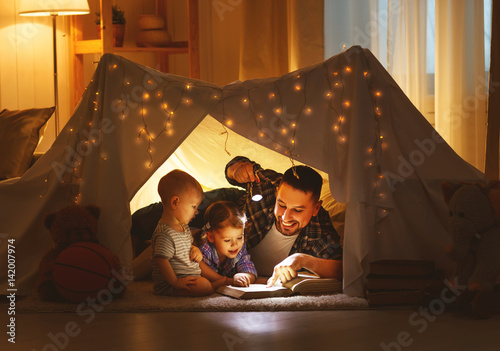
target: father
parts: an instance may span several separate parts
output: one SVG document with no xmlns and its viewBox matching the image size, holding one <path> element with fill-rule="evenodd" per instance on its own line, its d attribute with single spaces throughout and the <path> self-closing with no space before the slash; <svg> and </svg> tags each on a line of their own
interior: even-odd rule
<svg viewBox="0 0 500 351">
<path fill-rule="evenodd" d="M 260 275 L 271 275 L 267 285 L 272 286 L 278 279 L 284 283 L 296 276 L 298 270 L 305 268 L 325 277 L 342 278 L 342 249 L 339 236 L 334 229 L 327 211 L 321 207 L 320 195 L 322 183 L 321 175 L 308 166 L 295 166 L 287 170 L 283 175 L 272 170 L 264 169 L 258 164 L 244 157 L 239 156 L 227 163 L 225 171 L 227 180 L 233 185 L 249 189 L 253 182 L 259 185 L 263 196 L 262 201 L 254 202 L 248 194 L 240 199 L 240 206 L 244 207 L 247 218 L 245 229 L 245 236 L 252 260 Z"/>
</svg>

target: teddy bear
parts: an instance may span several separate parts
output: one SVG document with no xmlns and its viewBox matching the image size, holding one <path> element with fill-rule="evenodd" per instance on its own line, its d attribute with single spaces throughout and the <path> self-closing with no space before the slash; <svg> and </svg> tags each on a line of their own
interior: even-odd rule
<svg viewBox="0 0 500 351">
<path fill-rule="evenodd" d="M 93 205 L 81 206 L 83 205 L 70 205 L 55 213 L 48 214 L 45 219 L 45 226 L 49 230 L 53 243 L 53 247 L 45 254 L 40 263 L 39 268 L 39 278 L 36 287 L 37 292 L 42 300 L 53 301 L 65 301 L 64 297 L 60 294 L 55 285 L 52 276 L 52 271 L 56 260 L 58 256 L 64 249 L 73 244 L 79 242 L 91 242 L 99 244 L 98 240 L 96 236 L 98 219 L 100 215 L 100 209 Z M 122 297 L 125 291 L 125 287 L 123 283 L 117 279 L 115 284 L 119 285 L 112 291 L 116 291 L 114 297 Z M 121 266 L 118 258 L 113 254 L 113 269 L 117 272 L 121 272 Z"/>
<path fill-rule="evenodd" d="M 457 261 L 456 280 L 456 286 L 463 286 L 465 290 L 459 300 L 459 305 L 464 308 L 471 304 L 472 311 L 477 317 L 488 318 L 494 310 L 499 308 L 500 292 L 495 283 L 500 276 L 500 181 L 494 181 L 487 184 L 453 184 L 449 182 L 442 182 L 442 190 L 445 201 L 449 209 L 450 221 L 453 244 L 446 245 L 445 249 L 450 259 Z"/>
</svg>

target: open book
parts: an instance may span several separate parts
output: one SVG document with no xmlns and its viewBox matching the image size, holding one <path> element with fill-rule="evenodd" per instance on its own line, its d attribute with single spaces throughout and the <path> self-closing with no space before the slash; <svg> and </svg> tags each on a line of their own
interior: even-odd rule
<svg viewBox="0 0 500 351">
<path fill-rule="evenodd" d="M 280 297 L 289 296 L 295 294 L 310 295 L 333 294 L 342 292 L 342 282 L 333 278 L 320 278 L 316 275 L 301 272 L 296 277 L 289 281 L 282 284 L 278 282 L 273 287 L 268 287 L 264 284 L 252 284 L 248 287 L 224 286 L 219 287 L 216 291 L 221 294 L 240 299 L 264 298 L 269 297 Z"/>
</svg>

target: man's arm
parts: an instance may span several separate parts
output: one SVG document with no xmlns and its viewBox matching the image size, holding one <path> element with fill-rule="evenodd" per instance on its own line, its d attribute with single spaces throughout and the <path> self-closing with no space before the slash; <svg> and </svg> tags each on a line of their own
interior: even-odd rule
<svg viewBox="0 0 500 351">
<path fill-rule="evenodd" d="M 322 278 L 334 278 L 340 280 L 342 279 L 342 261 L 340 260 L 324 259 L 300 253 L 296 253 L 288 257 L 274 267 L 273 275 L 271 277 L 268 281 L 268 286 L 272 286 L 279 278 L 282 283 L 290 280 L 297 275 L 297 271 L 303 268 L 305 268 L 316 273 Z"/>
</svg>

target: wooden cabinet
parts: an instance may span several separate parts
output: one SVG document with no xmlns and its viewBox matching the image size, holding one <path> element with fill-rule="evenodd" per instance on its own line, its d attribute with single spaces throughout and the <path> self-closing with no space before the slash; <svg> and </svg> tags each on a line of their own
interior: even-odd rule
<svg viewBox="0 0 500 351">
<path fill-rule="evenodd" d="M 163 72 L 168 72 L 168 56 L 174 54 L 188 54 L 189 64 L 189 77 L 200 79 L 199 38 L 198 0 L 186 0 L 187 14 L 188 40 L 183 42 L 172 42 L 172 46 L 166 47 L 140 47 L 134 46 L 114 47 L 112 36 L 112 6 L 113 0 L 99 0 L 102 26 L 101 39 L 83 40 L 82 24 L 82 20 L 81 16 L 72 16 L 71 30 L 72 40 L 73 74 L 73 84 L 74 90 L 71 103 L 73 109 L 80 99 L 84 91 L 83 66 L 83 55 L 88 54 L 95 54 L 114 53 L 119 54 L 123 52 L 153 52 L 158 54 L 158 69 Z M 167 0 L 156 0 L 156 14 L 165 17 Z"/>
</svg>

